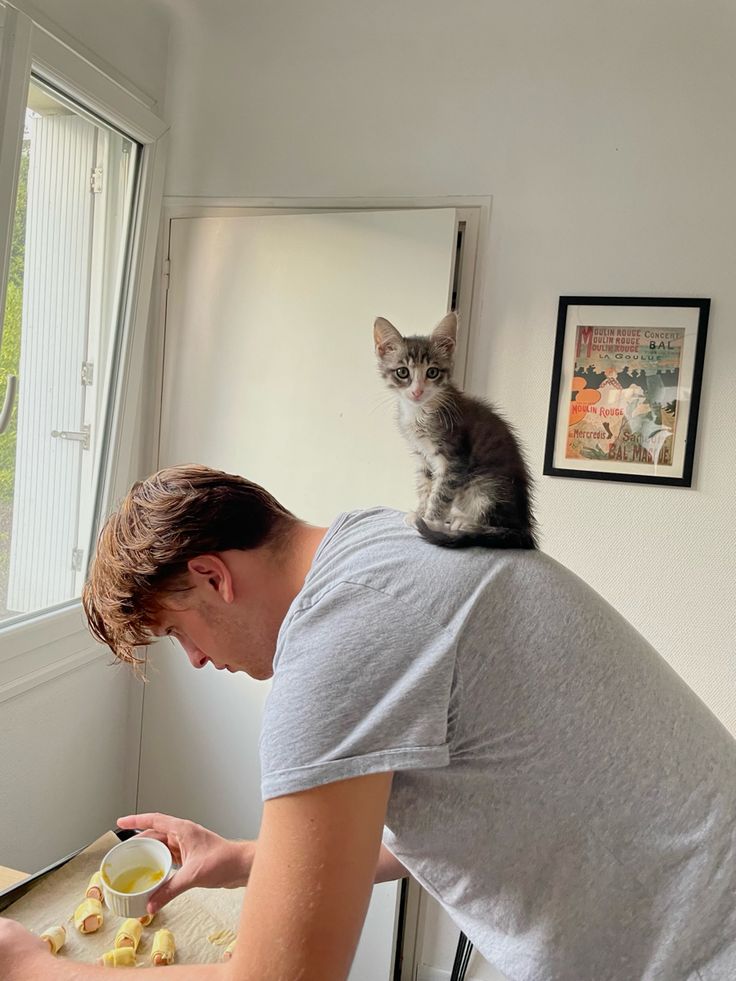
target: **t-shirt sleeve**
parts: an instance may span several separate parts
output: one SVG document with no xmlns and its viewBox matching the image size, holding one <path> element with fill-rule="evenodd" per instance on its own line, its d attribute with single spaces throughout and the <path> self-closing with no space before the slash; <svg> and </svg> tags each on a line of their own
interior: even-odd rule
<svg viewBox="0 0 736 981">
<path fill-rule="evenodd" d="M 449 706 L 455 667 L 455 642 L 443 627 L 395 597 L 364 585 L 341 581 L 309 607 L 291 614 L 279 637 L 272 688 L 266 702 L 261 737 L 262 796 L 264 800 L 351 777 L 380 772 L 444 766 L 450 761 L 447 740 Z"/>
</svg>

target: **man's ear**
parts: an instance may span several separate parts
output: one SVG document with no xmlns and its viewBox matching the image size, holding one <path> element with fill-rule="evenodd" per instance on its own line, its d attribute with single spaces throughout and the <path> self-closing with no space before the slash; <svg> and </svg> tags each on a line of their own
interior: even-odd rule
<svg viewBox="0 0 736 981">
<path fill-rule="evenodd" d="M 234 596 L 234 590 L 232 573 L 226 561 L 219 554 L 206 554 L 189 560 L 187 566 L 194 585 L 204 595 L 210 595 L 215 594 L 226 603 L 232 603 Z"/>
</svg>

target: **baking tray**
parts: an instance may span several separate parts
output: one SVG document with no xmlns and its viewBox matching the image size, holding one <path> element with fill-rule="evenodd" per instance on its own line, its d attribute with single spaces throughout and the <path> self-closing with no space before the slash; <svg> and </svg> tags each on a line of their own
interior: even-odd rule
<svg viewBox="0 0 736 981">
<path fill-rule="evenodd" d="M 99 867 L 105 855 L 114 844 L 132 834 L 107 831 L 93 843 L 17 884 L 2 894 L 5 916 L 18 922 L 37 935 L 55 924 L 65 925 L 67 932 L 66 943 L 58 955 L 60 959 L 80 962 L 93 963 L 113 946 L 116 933 L 123 920 L 104 906 L 103 923 L 98 931 L 84 936 L 73 928 L 73 912 L 83 896 L 90 877 Z M 149 960 L 156 931 L 163 928 L 171 930 L 176 941 L 176 962 L 182 964 L 207 964 L 221 962 L 225 946 L 236 937 L 245 889 L 238 887 L 233 889 L 191 889 L 176 897 L 157 914 L 154 923 L 144 929 L 137 955 L 139 963 L 144 964 Z"/>
<path fill-rule="evenodd" d="M 0 892 L 0 913 L 1 913 L 49 875 L 60 868 L 87 848 L 90 845 L 85 845 L 50 865 Z M 112 829 L 114 833 L 121 842 L 133 836 L 138 832 L 129 830 Z"/>
</svg>

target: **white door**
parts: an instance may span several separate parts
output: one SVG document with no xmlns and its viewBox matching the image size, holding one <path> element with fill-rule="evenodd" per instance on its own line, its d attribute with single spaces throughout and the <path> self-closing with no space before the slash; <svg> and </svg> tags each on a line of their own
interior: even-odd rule
<svg viewBox="0 0 736 981">
<path fill-rule="evenodd" d="M 239 473 L 262 484 L 299 517 L 326 525 L 342 510 L 381 504 L 410 509 L 414 500 L 414 465 L 394 425 L 392 400 L 377 376 L 371 330 L 376 315 L 386 316 L 407 333 L 426 333 L 449 308 L 456 242 L 455 209 L 174 219 L 172 223 L 159 465 L 196 462 Z M 260 817 L 257 739 L 266 685 L 241 677 L 224 679 L 208 668 L 198 674 L 165 643 L 157 645 L 151 682 L 146 688 L 139 807 L 172 811 L 239 838 L 256 834 Z M 376 887 L 350 981 L 390 981 L 399 885 L 391 883 Z"/>
</svg>

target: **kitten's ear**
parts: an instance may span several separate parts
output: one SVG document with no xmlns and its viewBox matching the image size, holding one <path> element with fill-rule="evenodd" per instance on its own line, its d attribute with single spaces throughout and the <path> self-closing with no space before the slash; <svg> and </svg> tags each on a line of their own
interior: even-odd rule
<svg viewBox="0 0 736 981">
<path fill-rule="evenodd" d="M 431 340 L 445 351 L 448 356 L 451 356 L 455 348 L 458 323 L 457 313 L 451 311 L 440 321 L 434 329 L 431 335 Z"/>
<path fill-rule="evenodd" d="M 397 348 L 402 341 L 402 336 L 398 331 L 389 321 L 381 317 L 375 319 L 373 332 L 375 351 L 379 358 L 383 357 L 388 351 Z"/>
</svg>

